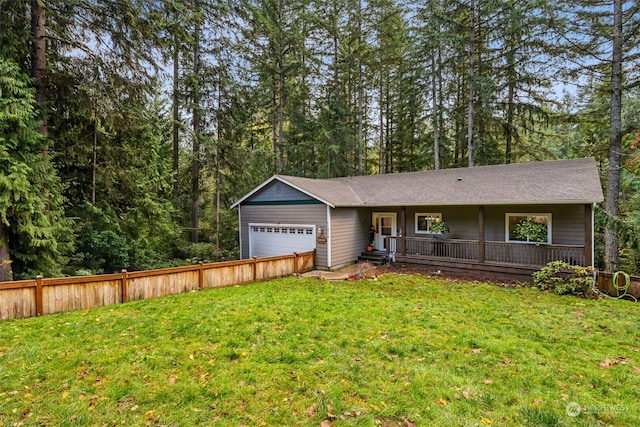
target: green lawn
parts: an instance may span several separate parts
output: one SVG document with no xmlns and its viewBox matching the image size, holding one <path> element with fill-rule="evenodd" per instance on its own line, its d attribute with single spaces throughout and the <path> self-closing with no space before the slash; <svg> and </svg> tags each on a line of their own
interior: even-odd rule
<svg viewBox="0 0 640 427">
<path fill-rule="evenodd" d="M 85 311 L 0 323 L 0 426 L 98 426 L 133 425 L 168 426 L 209 425 L 232 426 L 527 426 L 640 425 L 640 314 L 638 304 L 615 300 L 586 300 L 543 293 L 533 289 L 449 281 L 414 275 L 387 274 L 376 281 L 324 282 L 313 279 L 289 278 L 257 284 L 167 297 Z"/>
</svg>

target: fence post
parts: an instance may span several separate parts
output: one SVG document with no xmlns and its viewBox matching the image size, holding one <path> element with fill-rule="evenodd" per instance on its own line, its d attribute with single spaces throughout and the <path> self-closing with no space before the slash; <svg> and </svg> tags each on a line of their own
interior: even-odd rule
<svg viewBox="0 0 640 427">
<path fill-rule="evenodd" d="M 36 278 L 36 290 L 35 294 L 36 310 L 36 315 L 41 316 L 39 315 L 43 315 L 43 288 L 42 284 L 43 278 L 40 274 Z"/>
<path fill-rule="evenodd" d="M 201 260 L 199 263 L 199 276 L 198 274 L 199 288 L 200 290 L 204 289 L 204 264 Z"/>
<path fill-rule="evenodd" d="M 253 259 L 253 281 L 255 282 L 257 279 L 257 257 L 254 256 Z"/>
<path fill-rule="evenodd" d="M 296 252 L 294 252 L 294 269 L 293 274 L 297 274 L 298 272 L 298 253 Z"/>
<path fill-rule="evenodd" d="M 122 269 L 121 291 L 122 295 L 122 303 L 126 303 L 128 301 L 128 297 L 127 292 L 128 294 L 127 287 L 127 271 L 126 269 Z"/>
</svg>

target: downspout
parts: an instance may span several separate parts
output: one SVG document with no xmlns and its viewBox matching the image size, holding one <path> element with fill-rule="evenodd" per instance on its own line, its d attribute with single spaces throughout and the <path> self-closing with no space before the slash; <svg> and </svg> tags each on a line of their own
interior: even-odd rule
<svg viewBox="0 0 640 427">
<path fill-rule="evenodd" d="M 593 288 L 599 292 L 598 283 L 598 271 L 595 267 L 595 211 L 596 203 L 593 203 L 590 210 L 591 210 L 591 266 L 593 266 Z"/>
<path fill-rule="evenodd" d="M 332 243 L 331 218 L 331 207 L 328 205 L 326 205 L 327 213 L 326 212 L 327 224 L 327 244 L 326 242 L 327 248 L 327 269 L 330 269 L 332 264 L 332 255 L 331 251 Z"/>
<path fill-rule="evenodd" d="M 481 204 L 478 208 L 478 263 L 485 263 L 485 206 Z"/>
<path fill-rule="evenodd" d="M 595 215 L 595 211 L 596 203 L 593 203 L 591 210 L 591 265 L 595 267 Z"/>
<path fill-rule="evenodd" d="M 242 229 L 243 229 L 241 215 L 241 205 L 238 206 L 238 210 L 239 228 L 238 226 L 239 234 L 239 252 L 240 250 L 239 256 L 240 254 L 239 259 L 245 259 L 243 256 L 243 248 Z"/>
</svg>

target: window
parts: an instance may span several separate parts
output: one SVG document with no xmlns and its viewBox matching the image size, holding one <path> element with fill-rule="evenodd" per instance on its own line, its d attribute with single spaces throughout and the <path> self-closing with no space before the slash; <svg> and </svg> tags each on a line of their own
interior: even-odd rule
<svg viewBox="0 0 640 427">
<path fill-rule="evenodd" d="M 415 213 L 415 234 L 432 234 L 431 228 L 433 223 L 442 221 L 442 213 Z"/>
<path fill-rule="evenodd" d="M 551 244 L 551 234 L 552 218 L 550 213 L 507 213 L 505 224 L 505 241 L 510 242 L 535 243 L 542 243 Z"/>
</svg>

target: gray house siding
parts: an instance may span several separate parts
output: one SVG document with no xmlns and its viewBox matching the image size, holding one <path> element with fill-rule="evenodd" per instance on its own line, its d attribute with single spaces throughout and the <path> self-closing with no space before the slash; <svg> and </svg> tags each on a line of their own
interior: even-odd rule
<svg viewBox="0 0 640 427">
<path fill-rule="evenodd" d="M 337 208 L 331 210 L 331 247 L 332 251 L 331 258 L 332 264 L 331 268 L 337 268 L 354 262 L 362 251 L 364 251 L 368 243 L 368 229 L 371 222 L 371 214 L 369 209 L 361 208 Z"/>
<path fill-rule="evenodd" d="M 266 204 L 270 203 L 285 204 L 288 202 L 296 202 L 321 203 L 310 196 L 299 191 L 279 181 L 275 181 L 269 184 L 258 193 L 245 202 L 247 204 Z"/>
<path fill-rule="evenodd" d="M 585 210 L 584 205 L 546 205 L 541 206 L 528 206 L 486 207 L 485 212 L 486 224 L 485 239 L 493 241 L 505 241 L 505 215 L 508 213 L 551 213 L 552 217 L 552 243 L 560 245 L 584 245 L 585 241 Z M 589 217 L 588 222 L 592 221 Z"/>
<path fill-rule="evenodd" d="M 584 205 L 537 205 L 527 206 L 520 205 L 516 206 L 485 206 L 485 241 L 505 241 L 505 219 L 507 213 L 552 213 L 552 243 L 563 245 L 584 245 L 585 231 Z M 415 213 L 442 213 L 442 218 L 449 224 L 450 232 L 448 238 L 473 240 L 478 239 L 478 206 L 459 207 L 427 206 L 429 207 L 413 207 L 407 208 L 407 217 L 406 222 L 407 236 L 414 237 L 425 237 L 425 234 L 415 234 Z"/>
<path fill-rule="evenodd" d="M 428 235 L 415 233 L 415 217 L 416 213 L 441 213 L 443 221 L 446 221 L 450 228 L 450 233 L 447 237 L 449 238 L 474 240 L 478 238 L 478 208 L 474 206 L 464 207 L 426 206 L 428 207 L 415 207 L 407 208 L 406 227 L 408 237 L 428 237 Z"/>
<path fill-rule="evenodd" d="M 326 230 L 327 226 L 326 209 L 326 205 L 322 204 L 290 204 L 286 205 L 250 204 L 243 204 L 240 208 L 240 226 L 241 258 L 246 260 L 249 256 L 249 223 L 297 224 L 314 225 L 321 227 Z M 327 244 L 316 244 L 316 263 L 319 268 L 327 268 Z"/>
</svg>

